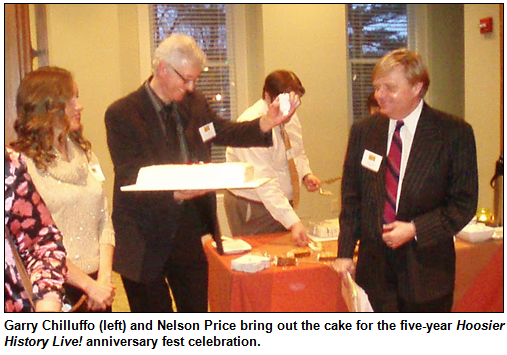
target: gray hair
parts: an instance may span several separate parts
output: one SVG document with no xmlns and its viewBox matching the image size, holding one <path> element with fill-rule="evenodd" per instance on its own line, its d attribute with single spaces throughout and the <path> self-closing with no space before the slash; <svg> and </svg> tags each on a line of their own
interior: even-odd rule
<svg viewBox="0 0 507 355">
<path fill-rule="evenodd" d="M 156 74 L 160 61 L 173 65 L 177 65 L 184 62 L 187 62 L 193 66 L 203 69 L 206 61 L 206 57 L 203 51 L 192 37 L 184 34 L 173 34 L 163 40 L 156 49 L 152 63 L 152 72 Z"/>
</svg>

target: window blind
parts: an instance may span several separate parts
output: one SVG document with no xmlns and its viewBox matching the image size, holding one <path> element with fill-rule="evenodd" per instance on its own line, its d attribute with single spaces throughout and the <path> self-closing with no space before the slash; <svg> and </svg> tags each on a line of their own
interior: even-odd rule
<svg viewBox="0 0 507 355">
<path fill-rule="evenodd" d="M 371 73 L 376 62 L 385 54 L 395 49 L 414 46 L 413 40 L 415 31 L 415 26 L 409 15 L 410 5 L 406 4 L 347 4 L 349 62 L 352 96 L 353 119 L 356 120 L 368 116 L 367 106 L 366 104 L 368 96 L 373 92 Z"/>
<path fill-rule="evenodd" d="M 163 39 L 173 33 L 182 33 L 192 36 L 203 50 L 207 58 L 206 68 L 202 73 L 196 87 L 204 94 L 213 110 L 224 119 L 231 119 L 236 116 L 236 92 L 231 84 L 235 78 L 235 71 L 233 57 L 233 42 L 231 26 L 232 22 L 232 12 L 228 4 L 151 4 L 150 9 L 150 24 L 152 36 L 152 53 Z M 225 147 L 213 146 L 212 151 L 212 162 L 225 162 Z"/>
</svg>

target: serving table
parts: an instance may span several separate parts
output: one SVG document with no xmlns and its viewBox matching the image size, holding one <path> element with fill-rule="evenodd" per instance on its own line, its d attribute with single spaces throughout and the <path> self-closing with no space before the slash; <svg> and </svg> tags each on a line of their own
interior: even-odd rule
<svg viewBox="0 0 507 355">
<path fill-rule="evenodd" d="M 231 269 L 231 261 L 243 254 L 219 255 L 209 239 L 204 245 L 209 264 L 209 303 L 211 312 L 347 312 L 347 308 L 341 294 L 341 282 L 337 274 L 329 264 L 318 261 L 316 251 L 309 257 L 298 259 L 298 265 L 283 267 L 273 265 L 269 268 L 256 273 L 239 272 Z M 457 269 L 454 311 L 463 312 L 503 312 L 503 240 L 494 240 L 473 244 L 456 239 Z M 274 256 L 283 254 L 298 247 L 291 240 L 290 232 L 263 235 L 240 237 L 252 246 L 251 253 Z M 337 241 L 322 242 L 323 250 L 336 252 Z"/>
</svg>

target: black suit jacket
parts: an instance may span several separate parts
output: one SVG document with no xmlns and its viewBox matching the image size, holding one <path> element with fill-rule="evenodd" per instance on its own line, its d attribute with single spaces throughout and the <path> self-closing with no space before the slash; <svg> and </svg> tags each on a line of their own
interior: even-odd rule
<svg viewBox="0 0 507 355">
<path fill-rule="evenodd" d="M 476 211 L 478 195 L 478 182 L 475 140 L 471 126 L 463 120 L 433 109 L 424 104 L 414 138 L 403 182 L 398 209 L 397 219 L 401 221 L 414 222 L 417 230 L 417 240 L 413 240 L 393 252 L 398 279 L 398 295 L 409 301 L 419 303 L 430 301 L 451 294 L 454 289 L 455 267 L 455 254 L 453 236 L 472 219 Z M 339 257 L 351 258 L 357 241 L 360 241 L 356 280 L 366 291 L 379 299 L 385 297 L 387 282 L 386 246 L 382 240 L 382 226 L 385 192 L 385 177 L 387 142 L 389 119 L 380 115 L 376 115 L 357 122 L 352 127 L 344 167 L 342 186 L 342 210 L 340 216 Z M 361 162 L 365 149 L 382 156 L 382 165 L 377 173 L 362 167 Z"/>
<path fill-rule="evenodd" d="M 172 192 L 161 191 L 153 192 L 122 192 L 119 187 L 135 183 L 139 169 L 145 166 L 176 163 L 179 155 L 178 144 L 168 144 L 160 121 L 144 85 L 136 91 L 110 105 L 105 114 L 107 140 L 114 167 L 115 174 L 112 218 L 116 235 L 116 244 L 113 263 L 114 270 L 134 281 L 149 281 L 159 276 L 171 250 L 171 240 L 174 236 L 183 206 L 174 200 Z M 209 106 L 204 96 L 197 91 L 193 93 L 188 93 L 179 105 L 179 111 L 182 119 L 188 122 L 185 133 L 191 151 L 194 157 L 203 162 L 211 162 L 211 142 L 221 145 L 242 146 L 268 146 L 272 144 L 271 134 L 264 134 L 260 129 L 259 120 L 245 123 L 237 123 L 219 118 Z M 211 193 L 193 200 L 207 233 L 211 233 L 221 248 L 216 211 L 216 195 Z M 203 143 L 198 128 L 213 121 L 217 136 L 211 141 Z"/>
</svg>

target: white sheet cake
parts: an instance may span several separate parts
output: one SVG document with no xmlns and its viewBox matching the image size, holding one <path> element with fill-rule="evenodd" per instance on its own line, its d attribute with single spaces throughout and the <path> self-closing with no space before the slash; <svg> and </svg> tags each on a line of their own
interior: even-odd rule
<svg viewBox="0 0 507 355">
<path fill-rule="evenodd" d="M 215 185 L 219 183 L 226 186 L 228 185 L 235 186 L 249 181 L 254 178 L 254 168 L 250 163 L 218 163 L 196 164 L 180 164 L 158 165 L 141 168 L 138 175 L 136 185 L 144 186 L 149 185 L 153 187 L 161 187 L 166 186 L 168 179 L 173 185 L 198 186 Z"/>
</svg>

